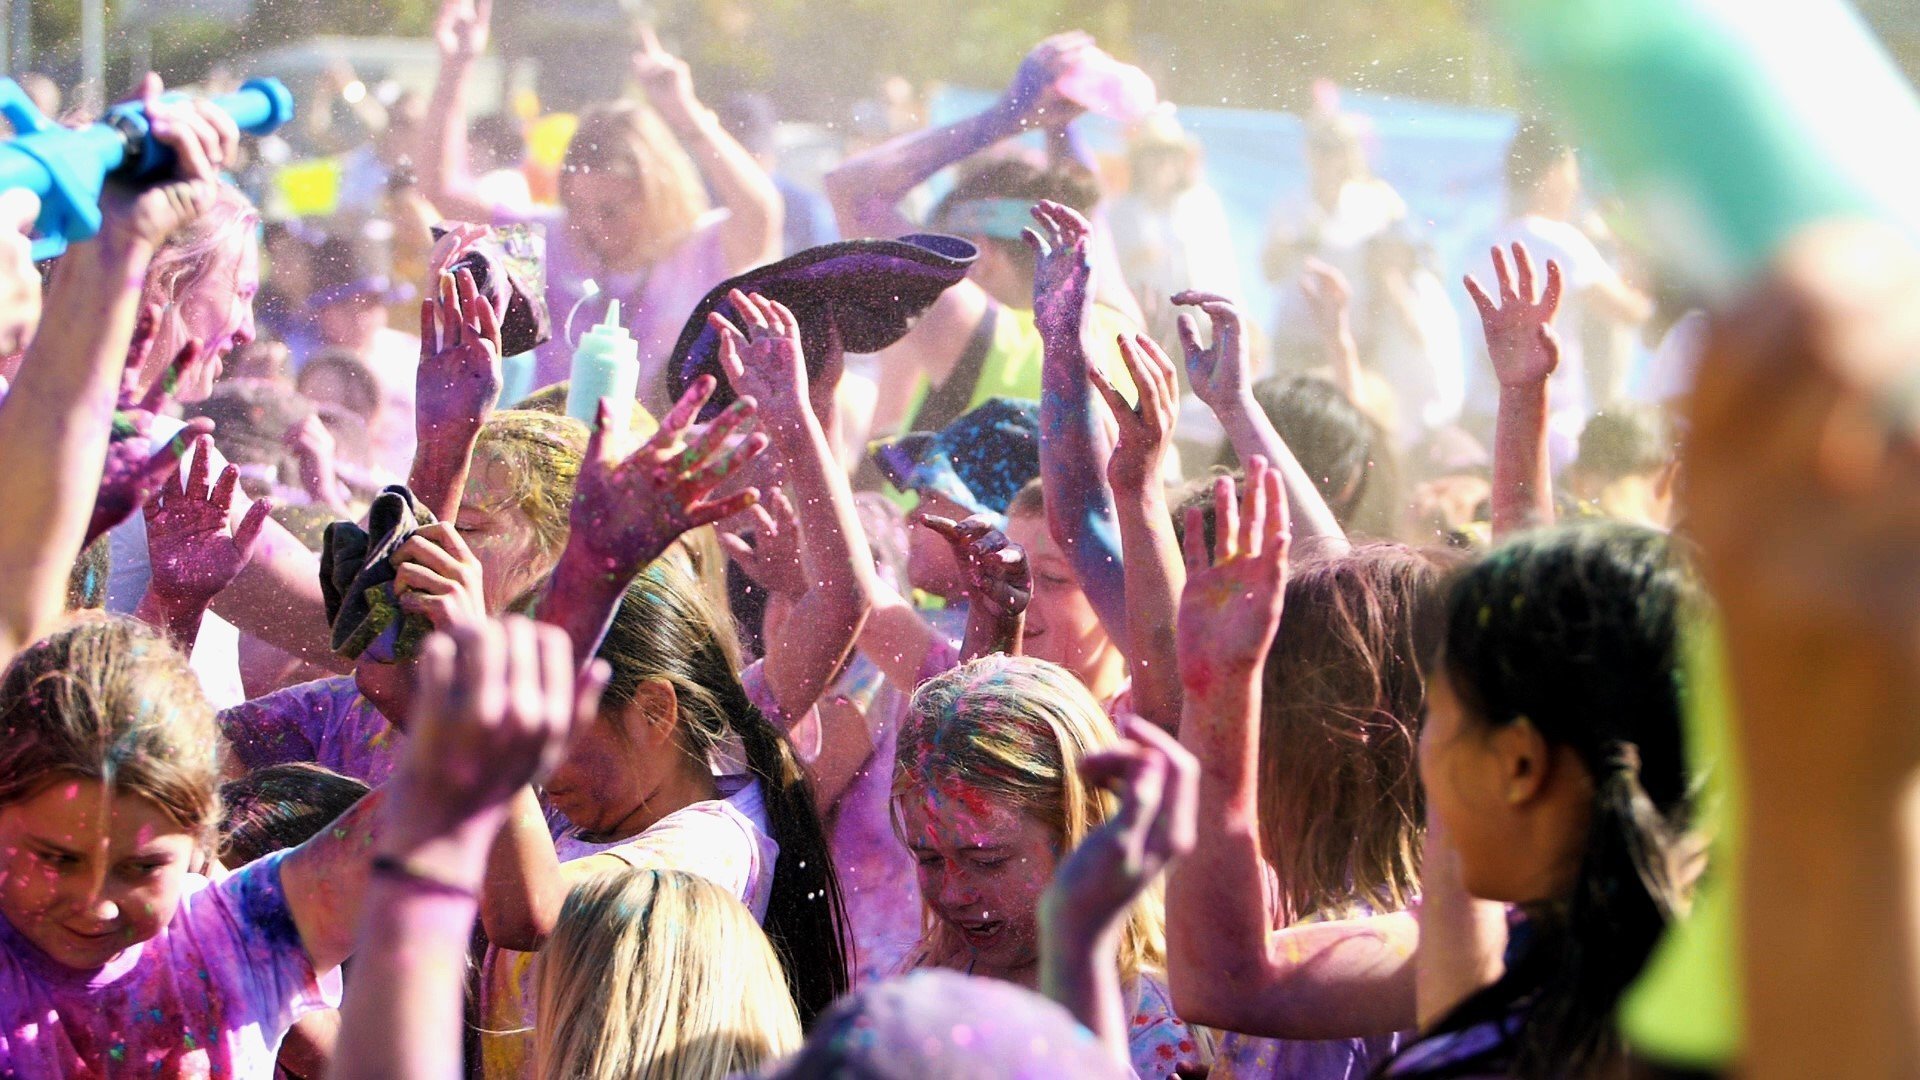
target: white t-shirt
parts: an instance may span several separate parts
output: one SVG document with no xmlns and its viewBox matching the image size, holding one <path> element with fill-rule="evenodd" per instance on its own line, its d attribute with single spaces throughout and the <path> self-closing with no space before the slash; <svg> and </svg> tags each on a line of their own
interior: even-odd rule
<svg viewBox="0 0 1920 1080">
<path fill-rule="evenodd" d="M 247 699 L 240 676 L 238 650 L 240 633 L 234 625 L 208 610 L 203 619 L 189 661 L 211 704 L 217 709 L 232 708 Z M 118 614 L 131 614 L 145 594 L 151 574 L 144 515 L 138 511 L 108 533 L 110 558 L 106 605 L 108 611 Z M 155 416 L 150 433 L 155 446 L 163 445 L 186 426 L 182 421 L 166 416 Z M 172 481 L 183 490 L 192 458 L 191 448 Z M 209 477 L 216 477 L 227 463 L 216 447 L 209 463 Z"/>
</svg>

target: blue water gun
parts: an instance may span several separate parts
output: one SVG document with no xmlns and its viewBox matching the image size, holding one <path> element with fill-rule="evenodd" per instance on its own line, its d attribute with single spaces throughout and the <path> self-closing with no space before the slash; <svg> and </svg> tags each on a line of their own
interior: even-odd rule
<svg viewBox="0 0 1920 1080">
<path fill-rule="evenodd" d="M 171 175 L 175 162 L 172 151 L 153 139 L 143 106 L 136 101 L 112 107 L 99 122 L 77 129 L 64 128 L 43 116 L 15 81 L 0 77 L 0 111 L 15 128 L 16 138 L 0 145 L 0 190 L 26 188 L 38 195 L 41 206 L 31 253 L 36 260 L 57 256 L 71 243 L 96 236 L 101 223 L 100 195 L 109 176 L 138 185 Z M 295 110 L 292 96 L 280 80 L 264 78 L 247 81 L 238 91 L 212 99 L 212 103 L 229 113 L 242 133 L 258 135 L 273 132 L 291 119 Z M 185 95 L 167 94 L 161 100 L 183 100 Z"/>
</svg>

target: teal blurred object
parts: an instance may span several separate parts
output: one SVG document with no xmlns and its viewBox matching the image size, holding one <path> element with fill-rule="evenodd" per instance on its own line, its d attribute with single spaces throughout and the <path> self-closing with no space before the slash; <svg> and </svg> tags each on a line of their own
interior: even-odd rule
<svg viewBox="0 0 1920 1080">
<path fill-rule="evenodd" d="M 143 103 L 131 102 L 112 107 L 98 123 L 67 129 L 41 114 L 21 88 L 12 79 L 0 78 L 0 111 L 16 131 L 14 139 L 0 143 L 0 190 L 23 188 L 34 192 L 42 203 L 31 251 L 35 260 L 56 257 L 70 244 L 96 235 L 102 221 L 98 201 L 109 175 L 141 186 L 169 176 L 174 167 L 173 151 L 153 138 Z M 277 79 L 251 79 L 236 92 L 211 99 L 212 105 L 228 114 L 240 131 L 257 135 L 271 133 L 293 118 L 293 97 Z M 163 95 L 161 101 L 176 102 L 186 99 L 178 93 Z"/>
<path fill-rule="evenodd" d="M 1669 268 L 1719 295 L 1751 275 L 1798 227 L 1826 217 L 1868 216 L 1898 223 L 1920 239 L 1920 102 L 1851 5 L 1842 0 L 1504 0 L 1502 21 L 1538 83 L 1640 216 L 1646 240 L 1665 257 Z"/>
</svg>

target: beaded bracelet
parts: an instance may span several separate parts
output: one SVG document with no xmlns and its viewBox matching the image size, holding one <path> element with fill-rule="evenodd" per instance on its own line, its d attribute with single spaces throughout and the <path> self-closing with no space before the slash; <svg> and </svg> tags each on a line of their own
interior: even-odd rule
<svg viewBox="0 0 1920 1080">
<path fill-rule="evenodd" d="M 431 893 L 470 900 L 478 900 L 478 894 L 476 889 L 424 869 L 405 858 L 392 855 L 377 855 L 369 862 L 371 875 L 404 882 L 418 886 Z"/>
</svg>

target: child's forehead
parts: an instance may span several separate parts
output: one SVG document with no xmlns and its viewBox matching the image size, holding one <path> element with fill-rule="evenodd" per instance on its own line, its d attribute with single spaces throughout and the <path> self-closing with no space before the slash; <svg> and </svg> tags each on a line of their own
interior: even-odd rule
<svg viewBox="0 0 1920 1080">
<path fill-rule="evenodd" d="M 104 841 L 115 847 L 137 847 L 171 835 L 191 837 L 191 833 L 151 799 L 135 793 L 116 790 L 102 780 L 77 777 L 56 777 L 28 797 L 0 808 L 0 833 L 13 840 L 32 839 L 69 848 L 96 848 Z"/>
</svg>

